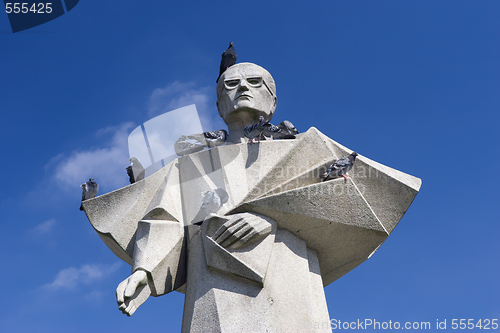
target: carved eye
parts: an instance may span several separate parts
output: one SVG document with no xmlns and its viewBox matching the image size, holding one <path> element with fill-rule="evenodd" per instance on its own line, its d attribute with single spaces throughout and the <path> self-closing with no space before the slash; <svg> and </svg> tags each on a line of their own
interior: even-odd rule
<svg viewBox="0 0 500 333">
<path fill-rule="evenodd" d="M 262 85 L 262 77 L 250 77 L 252 78 L 248 78 L 247 81 L 251 86 L 253 86 L 257 87 Z"/>
<path fill-rule="evenodd" d="M 239 79 L 236 79 L 232 80 L 226 80 L 224 83 L 226 87 L 226 89 L 230 89 L 234 88 L 239 85 L 240 80 Z"/>
</svg>

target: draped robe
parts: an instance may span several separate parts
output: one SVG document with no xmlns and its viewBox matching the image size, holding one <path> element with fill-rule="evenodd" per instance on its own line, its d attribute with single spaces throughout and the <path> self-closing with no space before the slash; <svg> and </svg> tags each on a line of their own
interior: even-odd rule
<svg viewBox="0 0 500 333">
<path fill-rule="evenodd" d="M 132 271 L 143 268 L 148 274 L 148 283 L 141 292 L 158 296 L 175 290 L 186 293 L 182 332 L 257 332 L 330 331 L 329 318 L 323 287 L 344 275 L 371 256 L 393 230 L 411 204 L 421 185 L 420 179 L 382 165 L 363 156 L 358 156 L 349 177 L 323 182 L 320 176 L 333 161 L 353 152 L 312 128 L 292 140 L 263 141 L 258 144 L 229 144 L 180 157 L 146 179 L 112 192 L 84 202 L 83 206 L 90 222 L 101 238 L 117 256 L 132 266 Z M 268 226 L 266 234 L 238 248 L 222 248 L 212 237 L 217 229 L 231 218 L 252 219 Z M 206 219 L 201 226 L 193 225 L 203 199 L 201 193 L 218 187 L 225 188 L 230 198 L 216 214 Z"/>
</svg>

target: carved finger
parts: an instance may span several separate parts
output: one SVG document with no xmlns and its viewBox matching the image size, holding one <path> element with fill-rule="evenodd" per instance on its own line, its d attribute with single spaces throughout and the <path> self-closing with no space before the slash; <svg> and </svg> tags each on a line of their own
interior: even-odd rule
<svg viewBox="0 0 500 333">
<path fill-rule="evenodd" d="M 235 249 L 244 245 L 248 242 L 255 236 L 257 235 L 257 232 L 252 228 L 245 234 L 241 237 L 233 244 L 229 246 L 230 248 Z"/>
<path fill-rule="evenodd" d="M 133 296 L 136 290 L 139 283 L 136 281 L 131 279 L 128 284 L 125 290 L 124 294 L 125 298 L 129 298 Z"/>
<path fill-rule="evenodd" d="M 238 241 L 229 247 L 234 249 L 242 246 L 261 238 L 261 237 L 266 235 L 270 233 L 272 230 L 272 225 L 268 222 L 264 220 L 262 220 L 256 225 L 252 227 L 251 231 L 239 237 Z"/>
<path fill-rule="evenodd" d="M 237 224 L 241 221 L 243 220 L 243 218 L 239 218 L 239 219 L 230 220 L 226 222 L 222 225 L 219 228 L 212 237 L 215 241 L 231 227 Z"/>
<path fill-rule="evenodd" d="M 127 308 L 126 307 L 125 314 L 127 314 L 127 316 L 131 316 L 137 309 L 137 305 L 136 307 L 134 300 L 133 302 L 132 300 Z"/>
<path fill-rule="evenodd" d="M 224 242 L 230 237 L 232 236 L 234 229 L 235 228 L 231 229 L 229 228 L 221 235 L 216 239 L 214 240 L 220 245 Z"/>
<path fill-rule="evenodd" d="M 223 233 L 227 230 L 227 228 L 225 224 L 221 225 L 217 231 L 216 231 L 212 237 L 215 240 Z"/>
<path fill-rule="evenodd" d="M 116 290 L 116 297 L 118 305 L 119 305 L 123 304 L 124 300 L 124 291 L 126 287 L 128 280 L 129 279 L 126 279 L 119 284 Z"/>
<path fill-rule="evenodd" d="M 222 244 L 224 242 L 235 233 L 246 225 L 244 222 L 241 222 L 228 228 L 223 234 L 216 239 L 215 240 L 218 244 Z"/>
<path fill-rule="evenodd" d="M 129 312 L 128 311 L 130 307 L 131 302 L 130 301 L 126 301 L 128 302 L 124 303 L 120 310 L 121 310 L 123 314 L 129 315 Z"/>
<path fill-rule="evenodd" d="M 238 230 L 229 237 L 226 240 L 219 244 L 224 247 L 228 247 L 232 245 L 233 243 L 237 242 L 248 233 L 252 231 L 253 229 L 251 225 L 245 224 Z"/>
</svg>

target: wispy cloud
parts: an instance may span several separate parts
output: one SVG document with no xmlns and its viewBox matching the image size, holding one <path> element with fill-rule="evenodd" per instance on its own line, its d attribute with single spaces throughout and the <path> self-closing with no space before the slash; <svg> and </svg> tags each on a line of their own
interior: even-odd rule
<svg viewBox="0 0 500 333">
<path fill-rule="evenodd" d="M 102 147 L 83 150 L 77 150 L 67 154 L 61 154 L 55 157 L 49 162 L 47 166 L 55 169 L 54 176 L 59 185 L 63 187 L 76 188 L 92 176 L 100 185 L 105 185 L 111 188 L 118 188 L 127 184 L 127 175 L 124 167 L 129 166 L 129 161 L 127 140 L 130 129 L 134 127 L 134 123 L 128 122 L 119 125 L 102 129 L 96 132 L 95 136 L 102 137 L 111 134 L 113 138 L 106 140 L 104 138 Z"/>
<path fill-rule="evenodd" d="M 172 110 L 193 104 L 195 104 L 203 127 L 207 130 L 211 130 L 225 128 L 225 126 L 218 114 L 215 101 L 215 89 L 209 86 L 203 87 L 197 87 L 194 82 L 182 82 L 176 81 L 163 88 L 158 88 L 153 91 L 149 99 L 148 114 L 151 118 Z"/>
<path fill-rule="evenodd" d="M 90 264 L 84 265 L 79 268 L 73 267 L 65 268 L 58 272 L 54 280 L 50 283 L 42 286 L 47 289 L 73 289 L 83 284 L 87 285 L 98 280 L 102 279 L 116 271 L 121 266 L 122 262 L 118 262 L 112 265 L 102 264 Z"/>
<path fill-rule="evenodd" d="M 53 228 L 56 224 L 56 220 L 54 219 L 50 219 L 46 221 L 39 224 L 32 229 L 31 228 L 31 233 L 35 235 L 43 235 L 49 233 Z"/>
<path fill-rule="evenodd" d="M 209 108 L 210 94 L 214 92 L 208 87 L 196 87 L 193 82 L 182 82 L 176 81 L 163 88 L 158 88 L 153 91 L 149 99 L 148 115 L 152 118 L 159 115 L 172 110 L 192 104 L 196 104 L 197 108 L 199 112 L 204 112 Z"/>
<path fill-rule="evenodd" d="M 57 245 L 57 238 L 54 231 L 56 224 L 57 226 L 57 221 L 55 218 L 51 218 L 32 227 L 27 229 L 25 234 L 28 238 L 25 240 L 31 244 L 37 243 L 37 245 L 45 248 L 48 247 L 52 248 Z"/>
</svg>

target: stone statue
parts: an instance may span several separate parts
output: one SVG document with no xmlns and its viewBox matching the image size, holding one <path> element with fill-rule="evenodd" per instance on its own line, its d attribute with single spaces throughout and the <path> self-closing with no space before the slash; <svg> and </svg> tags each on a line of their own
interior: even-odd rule
<svg viewBox="0 0 500 333">
<path fill-rule="evenodd" d="M 117 286 L 117 300 L 121 311 L 130 316 L 150 295 L 159 296 L 175 290 L 185 294 L 185 300 L 182 332 L 275 332 L 312 331 L 331 332 L 329 315 L 323 288 L 354 268 L 372 255 L 393 230 L 417 194 L 421 184 L 419 179 L 382 165 L 360 155 L 346 179 L 341 178 L 323 182 L 320 176 L 333 161 L 353 152 L 312 128 L 291 140 L 267 140 L 250 146 L 243 134 L 244 126 L 257 122 L 259 115 L 270 121 L 276 108 L 276 87 L 272 76 L 262 67 L 249 63 L 241 63 L 229 67 L 221 76 L 217 86 L 217 107 L 228 128 L 228 144 L 180 157 L 149 177 L 126 187 L 84 202 L 83 207 L 97 233 L 116 255 L 132 266 L 132 274 Z M 224 200 L 217 201 L 202 223 L 197 223 L 210 191 L 214 193 L 224 188 Z"/>
</svg>

